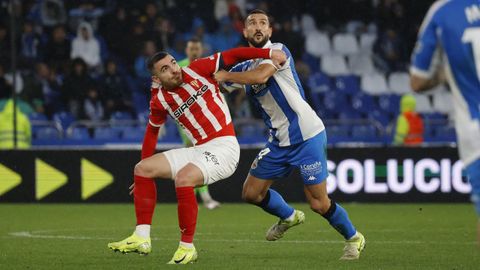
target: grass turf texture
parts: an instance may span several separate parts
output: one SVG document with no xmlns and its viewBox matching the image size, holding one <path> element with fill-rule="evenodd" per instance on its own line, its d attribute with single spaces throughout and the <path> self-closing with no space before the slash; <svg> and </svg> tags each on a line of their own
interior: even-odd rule
<svg viewBox="0 0 480 270">
<path fill-rule="evenodd" d="M 359 261 L 344 262 L 337 259 L 342 255 L 343 239 L 328 224 L 324 219 L 310 211 L 307 204 L 293 204 L 297 208 L 306 212 L 306 222 L 286 233 L 285 237 L 275 242 L 264 241 L 265 232 L 277 220 L 256 207 L 244 204 L 226 204 L 213 212 L 200 207 L 195 245 L 199 253 L 199 261 L 190 267 L 194 269 L 480 269 L 480 250 L 474 242 L 476 218 L 471 204 L 343 204 L 357 228 L 367 237 L 367 247 Z M 60 204 L 0 204 L 0 269 L 147 269 L 168 267 L 165 263 L 171 258 L 178 244 L 179 232 L 177 225 L 176 204 L 157 204 L 152 232 L 153 252 L 147 256 L 115 253 L 107 249 L 107 243 L 116 240 L 120 240 L 130 235 L 134 227 L 134 211 L 132 205 L 118 204 L 98 205 Z"/>
</svg>

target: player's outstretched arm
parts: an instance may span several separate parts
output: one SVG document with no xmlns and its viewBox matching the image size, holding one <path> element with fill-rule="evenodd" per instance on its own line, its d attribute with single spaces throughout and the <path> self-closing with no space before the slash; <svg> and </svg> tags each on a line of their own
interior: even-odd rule
<svg viewBox="0 0 480 270">
<path fill-rule="evenodd" d="M 236 48 L 225 51 L 221 53 L 221 58 L 223 62 L 220 66 L 220 68 L 227 68 L 232 66 L 240 62 L 247 60 L 260 58 L 267 59 L 272 59 L 273 62 L 281 66 L 287 59 L 286 54 L 282 50 L 272 49 L 248 48 L 243 47 L 241 48 Z"/>
<path fill-rule="evenodd" d="M 266 83 L 269 78 L 277 71 L 276 67 L 270 64 L 263 64 L 252 70 L 243 72 L 228 72 L 224 70 L 219 71 L 216 73 L 214 75 L 215 80 L 220 83 L 225 82 L 230 82 L 242 84 L 261 84 Z"/>
</svg>

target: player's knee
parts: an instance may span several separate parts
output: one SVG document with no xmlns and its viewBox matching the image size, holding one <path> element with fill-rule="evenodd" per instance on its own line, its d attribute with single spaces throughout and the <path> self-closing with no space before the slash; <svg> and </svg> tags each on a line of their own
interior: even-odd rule
<svg viewBox="0 0 480 270">
<path fill-rule="evenodd" d="M 328 197 L 325 199 L 314 199 L 310 201 L 310 206 L 311 210 L 322 215 L 326 213 L 329 210 L 330 206 L 330 198 L 329 200 Z"/>
<path fill-rule="evenodd" d="M 260 193 L 259 195 L 257 192 L 254 192 L 244 189 L 242 193 L 242 199 L 246 202 L 252 204 L 259 204 L 263 199 L 263 198 Z"/>
<path fill-rule="evenodd" d="M 151 170 L 149 170 L 147 165 L 142 161 L 141 161 L 137 163 L 134 168 L 134 175 L 140 176 L 143 177 L 154 177 L 150 174 L 152 173 Z"/>
<path fill-rule="evenodd" d="M 174 181 L 175 181 L 175 185 L 176 187 L 191 186 L 195 186 L 195 184 L 193 178 L 188 171 L 184 170 L 180 170 L 176 175 Z"/>
</svg>

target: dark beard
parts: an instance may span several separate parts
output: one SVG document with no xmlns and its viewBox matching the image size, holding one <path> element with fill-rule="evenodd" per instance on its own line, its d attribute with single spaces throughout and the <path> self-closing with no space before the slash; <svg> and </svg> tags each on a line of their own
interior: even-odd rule
<svg viewBox="0 0 480 270">
<path fill-rule="evenodd" d="M 256 42 L 254 37 L 249 39 L 248 38 L 249 45 L 250 43 L 253 47 L 257 48 L 261 48 L 268 42 L 269 38 L 268 36 L 264 36 L 263 40 L 259 41 L 261 42 Z"/>
</svg>

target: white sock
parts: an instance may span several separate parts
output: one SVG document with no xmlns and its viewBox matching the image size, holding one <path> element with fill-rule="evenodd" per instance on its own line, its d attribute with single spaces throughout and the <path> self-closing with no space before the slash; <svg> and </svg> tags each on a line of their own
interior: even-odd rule
<svg viewBox="0 0 480 270">
<path fill-rule="evenodd" d="M 136 225 L 135 233 L 139 236 L 143 238 L 150 238 L 150 231 L 151 225 L 146 224 Z"/>
<path fill-rule="evenodd" d="M 294 211 L 290 216 L 285 219 L 285 221 L 289 221 L 290 222 L 294 220 L 295 214 L 295 209 Z"/>
<path fill-rule="evenodd" d="M 180 241 L 179 245 L 180 245 L 187 248 L 192 248 L 194 247 L 193 243 L 188 243 Z"/>
<path fill-rule="evenodd" d="M 199 194 L 203 202 L 207 202 L 212 200 L 212 198 L 208 190 L 207 191 L 199 192 Z"/>
</svg>

